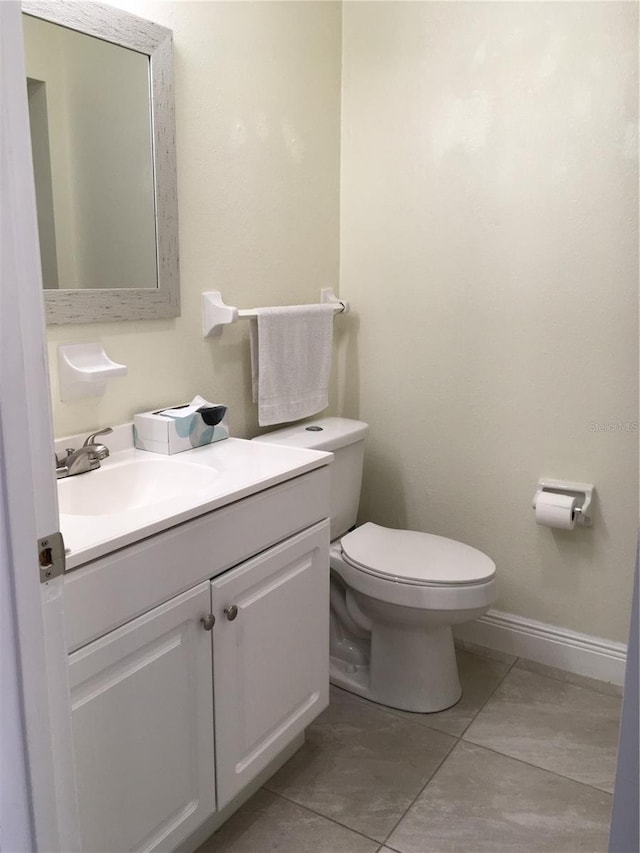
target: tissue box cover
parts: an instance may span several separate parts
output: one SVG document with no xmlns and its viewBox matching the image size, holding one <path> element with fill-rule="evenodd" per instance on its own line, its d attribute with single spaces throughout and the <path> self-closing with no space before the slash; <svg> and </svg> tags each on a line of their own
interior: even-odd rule
<svg viewBox="0 0 640 853">
<path fill-rule="evenodd" d="M 184 418 L 172 417 L 160 412 L 147 412 L 134 415 L 134 443 L 136 448 L 168 455 L 184 451 L 228 438 L 229 432 L 226 407 L 220 406 L 225 410 L 221 420 L 213 426 L 206 423 L 202 413 L 196 412 Z M 213 408 L 220 404 L 213 404 Z"/>
</svg>

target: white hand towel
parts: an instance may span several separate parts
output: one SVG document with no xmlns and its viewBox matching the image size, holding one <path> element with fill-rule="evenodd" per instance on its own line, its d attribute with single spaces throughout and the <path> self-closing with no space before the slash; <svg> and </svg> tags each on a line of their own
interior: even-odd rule
<svg viewBox="0 0 640 853">
<path fill-rule="evenodd" d="M 253 397 L 258 404 L 258 419 L 261 426 L 297 420 L 315 414 L 328 406 L 328 387 L 331 364 L 334 309 L 331 305 L 304 305 L 256 309 L 257 320 L 250 323 Z"/>
</svg>

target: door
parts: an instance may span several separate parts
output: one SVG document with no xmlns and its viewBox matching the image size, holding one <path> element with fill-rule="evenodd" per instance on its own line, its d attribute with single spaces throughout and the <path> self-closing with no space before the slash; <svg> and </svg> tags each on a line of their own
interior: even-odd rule
<svg viewBox="0 0 640 853">
<path fill-rule="evenodd" d="M 318 715 L 328 705 L 329 617 L 329 522 L 325 521 L 265 552 L 212 582 L 212 611 L 217 619 L 214 629 L 214 679 L 218 809 L 222 808 Z"/>
<path fill-rule="evenodd" d="M 20 2 L 1 2 L 0 7 L 0 170 L 0 425 L 0 593 L 2 600 L 0 643 L 3 653 L 3 678 L 0 713 L 3 722 L 0 767 L 2 792 L 0 821 L 3 849 L 55 851 L 78 850 L 76 798 L 72 760 L 68 686 L 62 605 L 62 577 L 40 585 L 37 540 L 56 532 L 58 521 L 52 457 L 53 448 L 43 304 L 25 74 Z"/>
<path fill-rule="evenodd" d="M 72 723 L 80 817 L 81 848 L 83 853 L 173 850 L 215 810 L 211 632 L 204 629 L 200 621 L 210 613 L 210 587 L 206 581 L 70 655 Z"/>
</svg>

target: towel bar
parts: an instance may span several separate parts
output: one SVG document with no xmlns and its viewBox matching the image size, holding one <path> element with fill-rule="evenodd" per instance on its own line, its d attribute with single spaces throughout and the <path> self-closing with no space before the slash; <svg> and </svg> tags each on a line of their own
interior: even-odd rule
<svg viewBox="0 0 640 853">
<path fill-rule="evenodd" d="M 249 318 L 257 316 L 257 309 L 250 309 L 240 310 L 236 307 L 224 304 L 221 291 L 202 292 L 203 332 L 203 337 L 211 337 L 220 335 L 224 326 L 235 322 L 240 318 Z M 321 288 L 321 304 L 332 304 L 335 313 L 348 313 L 350 309 L 349 303 L 336 297 L 332 288 Z"/>
</svg>

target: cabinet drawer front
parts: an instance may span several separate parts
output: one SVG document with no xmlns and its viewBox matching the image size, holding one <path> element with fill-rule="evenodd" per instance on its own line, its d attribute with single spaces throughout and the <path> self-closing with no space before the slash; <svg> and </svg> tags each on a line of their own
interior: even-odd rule
<svg viewBox="0 0 640 853">
<path fill-rule="evenodd" d="M 144 851 L 173 849 L 215 810 L 211 635 L 202 628 L 199 619 L 210 611 L 210 584 L 201 583 L 196 588 L 159 607 L 70 656 L 72 726 L 83 853 L 95 851 Z"/>
<path fill-rule="evenodd" d="M 218 808 L 222 808 L 328 705 L 329 615 L 329 523 L 326 521 L 255 558 L 212 582 L 212 610 L 216 617 L 214 632 L 214 682 L 217 755 L 216 759 Z"/>
<path fill-rule="evenodd" d="M 75 570 L 65 577 L 64 602 L 68 649 L 72 651 L 202 581 L 211 578 L 289 536 L 312 525 L 329 514 L 329 467 L 324 467 L 171 529 Z"/>
</svg>

